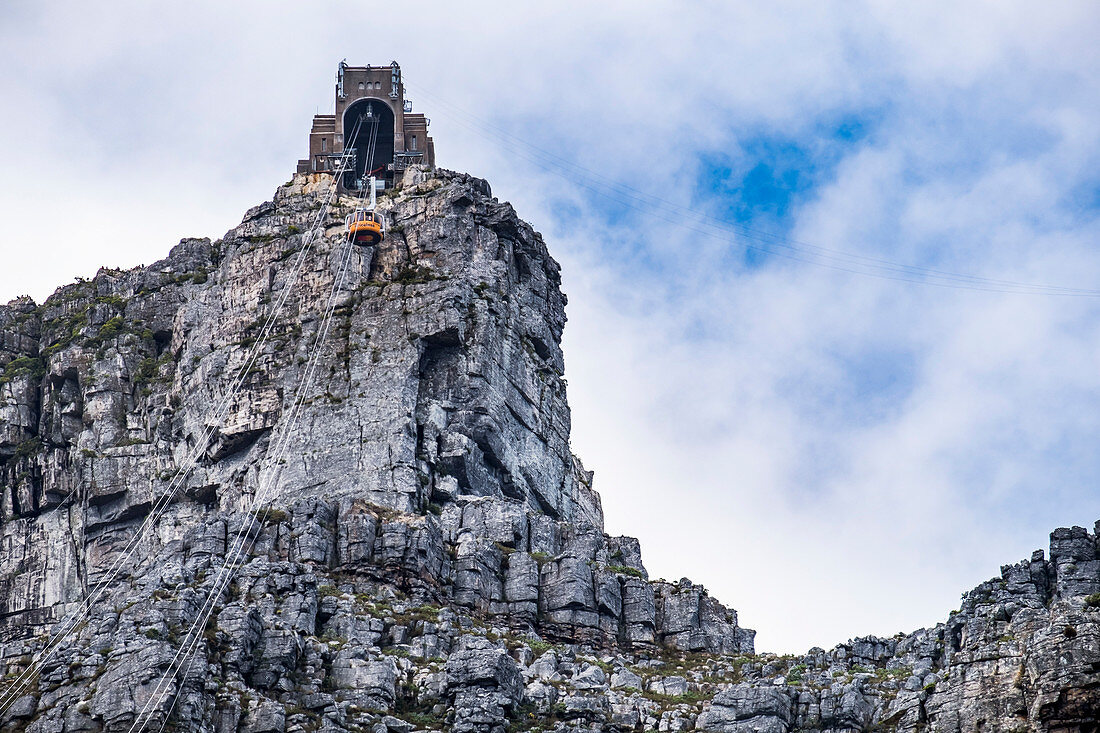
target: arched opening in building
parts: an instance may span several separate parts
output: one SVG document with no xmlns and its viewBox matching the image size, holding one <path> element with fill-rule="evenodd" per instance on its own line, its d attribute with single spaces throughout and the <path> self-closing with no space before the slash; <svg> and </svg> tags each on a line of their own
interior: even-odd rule
<svg viewBox="0 0 1100 733">
<path fill-rule="evenodd" d="M 362 123 L 354 143 L 356 154 L 356 168 L 344 175 L 344 188 L 351 190 L 358 188 L 357 182 L 372 174 L 380 178 L 389 180 L 387 169 L 394 160 L 394 113 L 387 103 L 378 99 L 367 98 L 358 100 L 348 107 L 343 116 L 343 130 L 345 146 L 351 146 L 357 123 L 362 117 Z M 371 137 L 372 124 L 378 126 L 373 159 L 367 169 Z"/>
</svg>

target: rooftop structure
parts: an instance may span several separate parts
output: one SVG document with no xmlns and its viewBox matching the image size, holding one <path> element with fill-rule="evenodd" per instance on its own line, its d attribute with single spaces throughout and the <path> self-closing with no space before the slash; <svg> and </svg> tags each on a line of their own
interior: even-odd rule
<svg viewBox="0 0 1100 733">
<path fill-rule="evenodd" d="M 434 144 L 428 133 L 429 120 L 422 114 L 413 114 L 411 103 L 406 99 L 400 67 L 396 61 L 387 66 L 350 66 L 341 61 L 336 76 L 335 114 L 315 115 L 309 137 L 309 157 L 298 161 L 297 173 L 345 171 L 340 182 L 342 188 L 350 191 L 361 190 L 372 175 L 386 187 L 392 186 L 395 174 L 414 164 L 435 165 Z"/>
</svg>

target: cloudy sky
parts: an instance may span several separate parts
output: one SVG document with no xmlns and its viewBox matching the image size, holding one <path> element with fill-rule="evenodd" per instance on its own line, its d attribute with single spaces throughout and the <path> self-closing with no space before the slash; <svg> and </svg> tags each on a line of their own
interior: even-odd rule
<svg viewBox="0 0 1100 733">
<path fill-rule="evenodd" d="M 1100 369 L 1100 11 L 1095 4 L 1002 2 L 825 2 L 279 3 L 9 2 L 0 6 L 0 157 L 0 301 L 28 292 L 40 301 L 58 285 L 99 268 L 155 262 L 182 236 L 219 236 L 291 175 L 314 113 L 331 111 L 335 65 L 401 62 L 414 106 L 430 116 L 440 165 L 481 175 L 543 233 L 562 265 L 570 306 L 565 348 L 577 452 L 596 473 L 610 532 L 639 536 L 652 575 L 700 581 L 758 631 L 758 650 L 799 651 L 866 633 L 891 634 L 942 621 L 964 591 L 1045 544 L 1051 528 L 1100 520 Z"/>
</svg>

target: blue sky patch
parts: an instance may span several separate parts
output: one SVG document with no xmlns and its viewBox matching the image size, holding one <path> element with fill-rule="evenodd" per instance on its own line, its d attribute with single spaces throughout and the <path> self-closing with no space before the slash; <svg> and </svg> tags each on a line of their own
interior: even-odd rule
<svg viewBox="0 0 1100 733">
<path fill-rule="evenodd" d="M 840 162 L 855 151 L 866 138 L 877 117 L 852 115 L 814 126 L 803 136 L 790 136 L 767 132 L 749 134 L 738 141 L 736 152 L 706 151 L 698 155 L 698 172 L 693 198 L 697 205 L 724 222 L 767 235 L 782 237 L 789 233 L 800 204 L 810 199 L 815 191 L 832 179 Z M 774 248 L 765 241 L 754 241 L 755 247 L 744 248 L 741 264 L 750 269 L 761 265 L 772 257 L 766 250 Z"/>
</svg>

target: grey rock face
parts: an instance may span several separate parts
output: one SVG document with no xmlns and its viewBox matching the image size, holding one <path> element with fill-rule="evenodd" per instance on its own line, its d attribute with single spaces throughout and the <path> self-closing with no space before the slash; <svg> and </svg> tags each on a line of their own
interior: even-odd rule
<svg viewBox="0 0 1100 733">
<path fill-rule="evenodd" d="M 709 709 L 700 716 L 697 722 L 700 730 L 739 733 L 753 731 L 763 733 L 785 733 L 789 730 L 793 708 L 790 691 L 786 688 L 762 685 L 739 684 L 724 690 L 714 697 Z"/>
<path fill-rule="evenodd" d="M 523 680 L 518 667 L 507 652 L 483 637 L 466 636 L 461 638 L 446 663 L 447 688 L 454 696 L 454 719 L 452 729 L 456 731 L 505 730 L 504 721 L 512 715 L 523 696 Z"/>
<path fill-rule="evenodd" d="M 163 262 L 129 271 L 102 270 L 94 279 L 63 287 L 42 306 L 21 298 L 0 311 L 0 730 L 45 733 L 127 731 L 140 719 L 152 730 L 239 732 L 593 730 L 849 731 L 1094 730 L 1100 674 L 1100 568 L 1095 534 L 1076 527 L 1052 534 L 1050 562 L 1040 553 L 965 595 L 961 610 L 936 627 L 889 639 L 868 637 L 794 658 L 755 653 L 752 632 L 696 583 L 649 581 L 637 539 L 607 536 L 592 476 L 569 451 L 570 424 L 560 343 L 565 317 L 558 268 L 538 234 L 480 180 L 453 173 L 412 170 L 401 187 L 381 197 L 391 232 L 380 246 L 347 249 L 341 222 L 354 203 L 343 198 L 326 214 L 327 177 L 298 176 L 218 241 L 184 240 Z"/>
</svg>

